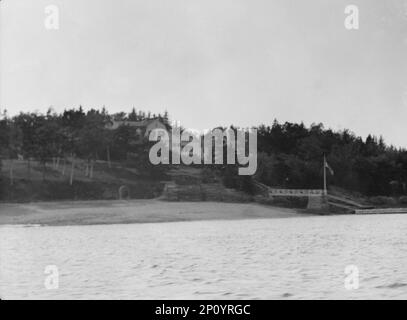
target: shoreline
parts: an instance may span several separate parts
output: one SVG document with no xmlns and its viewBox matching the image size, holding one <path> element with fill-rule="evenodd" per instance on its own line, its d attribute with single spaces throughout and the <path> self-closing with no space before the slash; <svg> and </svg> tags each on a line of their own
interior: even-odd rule
<svg viewBox="0 0 407 320">
<path fill-rule="evenodd" d="M 53 226 L 86 225 L 113 224 L 148 223 L 217 220 L 261 219 L 299 217 L 313 214 L 301 214 L 301 210 L 267 206 L 256 203 L 197 202 L 170 202 L 154 199 L 143 200 L 117 201 L 104 200 L 98 201 L 68 201 L 24 203 L 0 203 L 0 225 L 30 225 Z"/>
</svg>

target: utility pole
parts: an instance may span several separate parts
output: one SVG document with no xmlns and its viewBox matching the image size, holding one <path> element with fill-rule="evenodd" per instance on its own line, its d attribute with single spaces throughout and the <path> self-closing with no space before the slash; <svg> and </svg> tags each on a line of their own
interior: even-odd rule
<svg viewBox="0 0 407 320">
<path fill-rule="evenodd" d="M 324 153 L 323 171 L 324 185 L 324 195 L 327 195 L 327 188 L 326 173 L 326 158 Z"/>
</svg>

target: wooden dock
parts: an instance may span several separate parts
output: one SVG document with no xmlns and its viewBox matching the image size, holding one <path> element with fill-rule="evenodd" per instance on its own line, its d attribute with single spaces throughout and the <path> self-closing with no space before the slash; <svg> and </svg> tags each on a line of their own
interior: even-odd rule
<svg viewBox="0 0 407 320">
<path fill-rule="evenodd" d="M 330 209 L 331 213 L 360 214 L 407 214 L 407 208 L 377 208 L 370 204 L 362 204 L 350 198 L 329 194 L 325 194 L 324 190 L 320 189 L 294 189 L 272 188 L 257 181 L 255 181 L 255 185 L 257 188 L 258 192 L 265 196 L 270 198 L 275 197 L 308 197 L 308 202 L 307 209 L 320 209 L 325 210 L 326 208 Z"/>
<path fill-rule="evenodd" d="M 375 208 L 373 209 L 355 209 L 354 212 L 356 214 L 406 214 L 407 212 L 407 208 Z"/>
</svg>

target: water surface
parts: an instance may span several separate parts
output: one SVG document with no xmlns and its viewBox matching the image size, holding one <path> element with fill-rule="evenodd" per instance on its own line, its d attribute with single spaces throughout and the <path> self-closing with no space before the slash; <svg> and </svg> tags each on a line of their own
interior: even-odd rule
<svg viewBox="0 0 407 320">
<path fill-rule="evenodd" d="M 340 299 L 396 299 L 407 298 L 407 215 L 367 215 L 363 216 L 324 216 L 272 219 L 221 221 L 203 221 L 145 224 L 43 227 L 28 227 L 6 226 L 0 227 L 0 294 L 3 299 L 200 299 L 301 299 L 307 298 Z M 343 270 L 349 265 L 355 265 L 359 270 L 359 289 L 347 290 L 344 285 L 346 275 Z M 59 273 L 59 289 L 46 289 L 44 285 L 47 276 L 44 272 L 48 265 L 56 265 Z"/>
</svg>

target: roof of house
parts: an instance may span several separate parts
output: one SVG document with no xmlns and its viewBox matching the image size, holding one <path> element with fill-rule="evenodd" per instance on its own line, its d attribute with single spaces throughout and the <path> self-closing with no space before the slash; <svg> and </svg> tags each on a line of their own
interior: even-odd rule
<svg viewBox="0 0 407 320">
<path fill-rule="evenodd" d="M 108 127 L 107 128 L 111 130 L 115 130 L 116 129 L 122 125 L 139 128 L 145 128 L 151 124 L 155 122 L 159 122 L 163 125 L 162 121 L 157 118 L 153 118 L 155 119 L 147 119 L 140 121 L 136 121 L 124 120 L 122 121 L 112 120 L 110 124 L 106 126 Z"/>
</svg>

